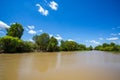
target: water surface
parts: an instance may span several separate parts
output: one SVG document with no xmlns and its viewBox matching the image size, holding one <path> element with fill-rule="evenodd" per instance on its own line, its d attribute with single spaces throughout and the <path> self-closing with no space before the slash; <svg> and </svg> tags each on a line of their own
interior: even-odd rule
<svg viewBox="0 0 120 80">
<path fill-rule="evenodd" d="M 113 54 L 109 52 L 95 51 L 86 51 L 82 52 L 65 52 L 47 53 L 38 53 L 12 54 L 0 54 L 0 80 L 120 80 L 120 54 Z"/>
</svg>

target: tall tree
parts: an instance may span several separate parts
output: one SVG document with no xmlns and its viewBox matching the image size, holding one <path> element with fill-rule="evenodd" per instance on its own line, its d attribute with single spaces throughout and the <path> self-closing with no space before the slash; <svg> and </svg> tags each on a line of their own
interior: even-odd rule
<svg viewBox="0 0 120 80">
<path fill-rule="evenodd" d="M 78 50 L 86 50 L 86 45 L 82 44 L 79 44 L 78 46 Z"/>
<path fill-rule="evenodd" d="M 93 47 L 90 45 L 88 48 L 88 50 L 93 50 Z"/>
<path fill-rule="evenodd" d="M 23 32 L 24 30 L 22 25 L 18 23 L 15 23 L 14 25 L 13 23 L 7 31 L 7 35 L 9 36 L 21 38 L 21 37 L 23 34 Z"/>
<path fill-rule="evenodd" d="M 51 37 L 48 45 L 47 50 L 51 52 L 59 50 L 58 49 L 58 42 L 56 38 L 52 37 Z"/>
<path fill-rule="evenodd" d="M 78 43 L 77 43 L 74 41 L 61 41 L 61 47 L 60 45 L 61 50 L 66 51 L 73 51 L 78 50 Z"/>
<path fill-rule="evenodd" d="M 48 34 L 46 33 L 42 33 L 44 34 L 34 36 L 33 39 L 35 42 L 37 46 L 37 49 L 40 51 L 47 51 L 47 49 L 49 42 L 50 38 Z"/>
</svg>

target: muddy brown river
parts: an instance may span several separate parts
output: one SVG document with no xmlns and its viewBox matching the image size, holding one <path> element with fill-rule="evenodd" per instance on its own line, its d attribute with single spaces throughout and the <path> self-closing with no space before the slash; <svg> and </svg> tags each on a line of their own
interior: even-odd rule
<svg viewBox="0 0 120 80">
<path fill-rule="evenodd" d="M 109 52 L 95 51 L 84 51 L 82 52 L 63 52 L 45 53 L 33 53 L 15 54 L 0 54 L 0 80 L 120 80 L 120 54 L 117 53 L 117 54 Z"/>
</svg>

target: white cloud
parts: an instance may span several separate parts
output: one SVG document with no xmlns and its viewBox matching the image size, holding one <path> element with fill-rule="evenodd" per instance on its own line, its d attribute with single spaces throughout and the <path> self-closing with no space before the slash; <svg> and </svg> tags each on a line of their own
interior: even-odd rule
<svg viewBox="0 0 120 80">
<path fill-rule="evenodd" d="M 35 34 L 38 33 L 34 30 L 29 30 L 28 33 L 31 34 Z"/>
<path fill-rule="evenodd" d="M 42 15 L 47 16 L 49 14 L 48 10 L 44 9 L 40 4 L 37 4 L 35 5 L 39 7 L 38 12 L 40 12 Z"/>
<path fill-rule="evenodd" d="M 103 40 L 103 38 L 99 38 L 99 40 Z"/>
<path fill-rule="evenodd" d="M 106 38 L 106 40 L 112 41 L 120 39 L 117 37 L 113 37 L 111 38 Z"/>
<path fill-rule="evenodd" d="M 54 10 L 57 10 L 58 9 L 58 5 L 55 1 L 51 1 L 49 4 L 49 7 Z"/>
<path fill-rule="evenodd" d="M 28 26 L 29 29 L 34 29 L 36 27 L 32 25 L 33 26 Z"/>
<path fill-rule="evenodd" d="M 58 41 L 62 40 L 63 39 L 58 33 L 55 37 Z"/>
<path fill-rule="evenodd" d="M 0 21 L 0 28 L 2 28 L 9 29 L 7 28 L 11 27 L 2 21 Z"/>
<path fill-rule="evenodd" d="M 75 41 L 73 39 L 69 39 L 66 41 Z"/>
<path fill-rule="evenodd" d="M 94 40 L 92 40 L 90 41 L 89 42 L 97 45 L 101 43 Z"/>
<path fill-rule="evenodd" d="M 33 25 L 25 27 L 25 29 L 29 34 L 33 34 L 42 33 L 43 31 L 42 29 L 38 30 L 35 30 L 35 26 Z"/>
</svg>

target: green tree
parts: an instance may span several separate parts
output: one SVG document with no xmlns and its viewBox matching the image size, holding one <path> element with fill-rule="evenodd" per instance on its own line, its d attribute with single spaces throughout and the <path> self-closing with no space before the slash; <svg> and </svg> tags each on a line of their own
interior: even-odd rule
<svg viewBox="0 0 120 80">
<path fill-rule="evenodd" d="M 109 44 L 105 43 L 103 43 L 102 46 L 105 47 L 109 46 Z"/>
<path fill-rule="evenodd" d="M 23 51 L 26 52 L 30 52 L 34 51 L 36 46 L 35 45 L 33 42 L 28 41 L 24 41 L 23 47 Z"/>
<path fill-rule="evenodd" d="M 97 46 L 93 49 L 98 50 L 102 50 L 102 46 L 100 45 Z"/>
<path fill-rule="evenodd" d="M 23 41 L 18 38 L 17 38 L 10 36 L 5 36 L 1 38 L 0 37 L 0 42 L 1 50 L 2 48 L 3 52 L 8 53 L 13 53 L 21 51 L 22 46 L 23 48 L 22 44 L 23 46 Z"/>
<path fill-rule="evenodd" d="M 61 49 L 61 50 L 66 51 L 73 51 L 78 50 L 78 44 L 74 41 L 61 41 L 61 47 L 60 45 Z"/>
<path fill-rule="evenodd" d="M 86 45 L 80 44 L 78 46 L 78 50 L 86 50 Z"/>
<path fill-rule="evenodd" d="M 116 44 L 112 42 L 111 41 L 110 46 L 115 46 Z"/>
<path fill-rule="evenodd" d="M 9 36 L 21 38 L 21 37 L 23 34 L 24 29 L 23 28 L 21 24 L 17 23 L 14 24 L 13 23 L 7 31 L 7 35 Z"/>
<path fill-rule="evenodd" d="M 8 53 L 15 53 L 28 52 L 34 51 L 35 47 L 35 44 L 31 42 L 27 41 L 23 41 L 16 37 L 9 36 L 5 36 L 1 38 L 0 39 L 0 44 L 1 52 Z"/>
<path fill-rule="evenodd" d="M 88 50 L 93 50 L 93 47 L 90 45 L 88 48 Z"/>
<path fill-rule="evenodd" d="M 37 35 L 33 37 L 33 39 L 35 42 L 37 46 L 37 50 L 40 51 L 47 51 L 47 46 L 48 48 L 50 38 L 48 34 L 46 33 L 42 33 L 41 35 Z"/>
<path fill-rule="evenodd" d="M 58 51 L 58 42 L 56 38 L 52 37 L 51 36 L 47 49 L 47 51 L 53 52 L 54 51 Z"/>
<path fill-rule="evenodd" d="M 107 51 L 120 51 L 120 49 L 119 45 L 114 44 L 116 43 L 111 42 L 110 44 L 104 43 L 101 45 L 96 46 L 95 48 L 96 50 Z"/>
</svg>

